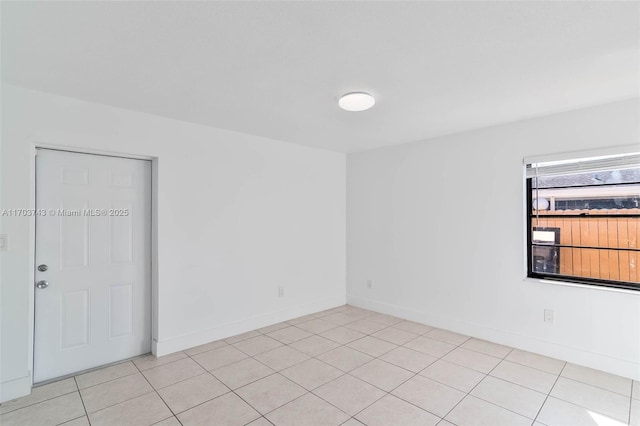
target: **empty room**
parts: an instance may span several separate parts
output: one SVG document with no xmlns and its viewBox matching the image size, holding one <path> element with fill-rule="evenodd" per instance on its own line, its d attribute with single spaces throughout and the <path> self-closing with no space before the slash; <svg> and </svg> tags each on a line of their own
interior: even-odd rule
<svg viewBox="0 0 640 426">
<path fill-rule="evenodd" d="M 303 426 L 640 426 L 640 1 L 4 1 L 0 1 L 1 70 L 0 107 L 0 424 L 4 426 L 180 426 L 200 425 Z"/>
</svg>

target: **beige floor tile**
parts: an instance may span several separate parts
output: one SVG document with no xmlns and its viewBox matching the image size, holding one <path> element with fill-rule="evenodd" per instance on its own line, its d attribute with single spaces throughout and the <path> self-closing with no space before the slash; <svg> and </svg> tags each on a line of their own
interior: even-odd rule
<svg viewBox="0 0 640 426">
<path fill-rule="evenodd" d="M 475 338 L 471 338 L 462 344 L 461 347 L 479 352 L 496 357 L 501 358 L 505 358 L 513 349 L 513 348 L 506 346 L 501 345 L 491 342 Z"/>
<path fill-rule="evenodd" d="M 504 360 L 490 373 L 490 375 L 546 394 L 549 393 L 557 378 L 557 376 L 543 371 L 508 361 Z"/>
<path fill-rule="evenodd" d="M 620 422 L 605 415 L 553 397 L 548 397 L 541 410 L 536 421 L 548 426 L 625 426 L 627 422 Z"/>
<path fill-rule="evenodd" d="M 87 416 L 83 416 L 78 418 L 77 418 L 61 424 L 61 426 L 90 426 L 90 424 Z"/>
<path fill-rule="evenodd" d="M 173 416 L 171 412 L 156 393 L 150 393 L 145 395 L 135 398 L 90 414 L 89 418 L 92 426 L 116 426 L 139 426 L 150 425 Z"/>
<path fill-rule="evenodd" d="M 285 344 L 290 344 L 298 340 L 301 340 L 308 337 L 313 334 L 301 329 L 294 326 L 290 326 L 270 333 L 267 335 Z"/>
<path fill-rule="evenodd" d="M 184 424 L 235 424 L 261 426 L 275 424 L 361 426 L 418 424 L 448 426 L 518 424 L 527 422 L 539 426 L 567 425 L 620 426 L 628 424 L 640 426 L 640 384 L 632 380 L 474 338 L 350 306 L 343 306 L 280 323 L 159 358 L 146 356 L 36 388 L 30 396 L 0 404 L 1 425 L 58 424 L 86 426 L 90 424 L 180 426 L 176 412 Z M 158 387 L 157 394 L 148 383 Z"/>
<path fill-rule="evenodd" d="M 418 335 L 422 335 L 434 329 L 434 328 L 427 325 L 416 322 L 404 320 L 400 322 L 393 325 L 393 327 L 399 329 L 413 333 Z"/>
<path fill-rule="evenodd" d="M 500 363 L 501 359 L 488 355 L 462 348 L 457 348 L 452 351 L 443 357 L 444 360 L 487 374 Z"/>
<path fill-rule="evenodd" d="M 147 355 L 143 357 L 132 360 L 132 361 L 141 371 L 162 365 L 188 357 L 185 352 L 177 352 L 172 354 L 171 354 L 157 358 L 153 355 Z"/>
<path fill-rule="evenodd" d="M 384 361 L 375 358 L 374 360 L 355 369 L 350 374 L 375 386 L 385 391 L 389 392 L 410 378 L 415 374 L 404 369 Z"/>
<path fill-rule="evenodd" d="M 228 345 L 224 340 L 219 340 L 211 342 L 191 348 L 184 351 L 187 355 L 192 356 L 205 352 L 224 347 Z"/>
<path fill-rule="evenodd" d="M 317 334 L 337 327 L 337 325 L 333 323 L 320 319 L 315 319 L 298 324 L 297 327 L 312 333 Z"/>
<path fill-rule="evenodd" d="M 317 358 L 343 371 L 348 372 L 366 363 L 373 359 L 372 357 L 356 350 L 343 346 L 330 351 L 319 356 Z"/>
<path fill-rule="evenodd" d="M 193 359 L 204 368 L 210 371 L 232 363 L 237 362 L 248 357 L 247 355 L 234 347 L 229 345 L 224 347 L 201 353 L 192 357 Z"/>
<path fill-rule="evenodd" d="M 228 387 L 231 389 L 236 389 L 274 373 L 274 370 L 259 362 L 252 358 L 247 358 L 236 363 L 230 364 L 215 370 L 211 371 L 211 373 Z"/>
<path fill-rule="evenodd" d="M 322 333 L 320 333 L 320 336 L 327 338 L 340 344 L 347 344 L 351 342 L 361 338 L 365 336 L 365 334 L 350 329 L 345 327 L 338 327 Z"/>
<path fill-rule="evenodd" d="M 432 356 L 403 347 L 399 347 L 381 356 L 380 359 L 391 363 L 413 372 L 416 373 L 422 370 L 437 360 L 437 358 Z"/>
<path fill-rule="evenodd" d="M 388 394 L 355 416 L 368 426 L 387 426 L 391 425 L 414 426 L 427 426 L 436 425 L 440 420 L 440 418 L 396 397 Z"/>
<path fill-rule="evenodd" d="M 210 342 L 203 345 L 195 346 L 184 351 L 184 353 L 190 356 L 198 355 L 199 354 L 228 346 L 229 344 L 223 340 L 215 340 L 217 341 Z"/>
<path fill-rule="evenodd" d="M 613 392 L 562 377 L 560 377 L 551 391 L 550 395 L 557 398 L 586 408 L 605 415 L 623 422 L 628 422 L 630 403 L 630 398 Z"/>
<path fill-rule="evenodd" d="M 472 395 L 489 402 L 515 412 L 531 419 L 535 418 L 545 400 L 547 395 L 524 387 L 489 376 L 487 376 L 482 382 L 475 387 L 471 393 Z"/>
<path fill-rule="evenodd" d="M 389 326 L 384 325 L 371 321 L 367 319 L 362 319 L 345 325 L 345 327 L 359 332 L 367 335 L 372 334 L 383 329 Z"/>
<path fill-rule="evenodd" d="M 156 389 L 160 389 L 178 382 L 201 374 L 205 372 L 203 368 L 190 358 L 187 358 L 149 369 L 142 372 L 151 385 Z"/>
<path fill-rule="evenodd" d="M 457 346 L 422 336 L 409 342 L 404 345 L 406 347 L 438 358 L 443 356 L 455 348 Z"/>
<path fill-rule="evenodd" d="M 261 333 L 265 334 L 285 328 L 289 327 L 291 325 L 286 322 L 282 322 L 274 324 L 258 329 L 257 331 Z"/>
<path fill-rule="evenodd" d="M 339 344 L 333 341 L 317 335 L 312 336 L 295 342 L 290 345 L 290 346 L 302 352 L 312 356 L 316 356 L 329 351 L 339 346 Z"/>
<path fill-rule="evenodd" d="M 307 315 L 291 319 L 292 320 L 290 320 L 285 321 L 291 325 L 296 325 L 305 322 L 306 322 L 317 318 L 314 314 L 310 314 L 308 315 Z"/>
<path fill-rule="evenodd" d="M 364 424 L 352 417 L 353 418 L 351 418 L 341 425 L 342 426 L 364 426 Z"/>
<path fill-rule="evenodd" d="M 361 319 L 363 318 L 370 317 L 377 314 L 376 312 L 369 310 L 351 306 L 348 306 L 348 308 L 342 311 L 342 313 L 353 318 Z"/>
<path fill-rule="evenodd" d="M 153 389 L 141 373 L 137 373 L 84 389 L 80 392 L 87 412 L 91 413 L 153 391 Z"/>
<path fill-rule="evenodd" d="M 347 414 L 323 400 L 312 394 L 309 393 L 281 407 L 266 415 L 267 418 L 274 424 L 278 426 L 298 426 L 303 425 L 326 426 L 336 426 L 340 425 L 350 417 Z"/>
<path fill-rule="evenodd" d="M 398 347 L 398 346 L 392 343 L 371 336 L 367 336 L 346 345 L 351 348 L 367 354 L 373 357 L 378 357 Z"/>
<path fill-rule="evenodd" d="M 350 323 L 355 321 L 359 319 L 352 316 L 349 316 L 344 313 L 340 312 L 339 313 L 335 313 L 328 316 L 323 317 L 323 321 L 324 320 L 334 323 L 334 324 L 343 326 Z"/>
<path fill-rule="evenodd" d="M 335 313 L 341 312 L 347 309 L 348 309 L 347 305 L 343 305 L 317 312 L 314 314 L 318 317 L 322 317 Z"/>
<path fill-rule="evenodd" d="M 247 426 L 273 426 L 273 424 L 263 417 L 261 417 L 247 424 Z"/>
<path fill-rule="evenodd" d="M 438 329 L 436 328 L 426 333 L 424 336 L 432 339 L 441 341 L 458 346 L 468 340 L 471 337 L 457 333 L 442 329 Z"/>
<path fill-rule="evenodd" d="M 630 420 L 630 425 L 633 426 L 640 426 L 640 400 L 634 399 L 631 401 Z"/>
<path fill-rule="evenodd" d="M 627 378 L 622 377 L 601 371 L 570 363 L 567 363 L 560 376 L 601 388 L 627 396 L 631 396 L 632 384 L 632 380 Z"/>
<path fill-rule="evenodd" d="M 179 423 L 178 419 L 174 416 L 154 424 L 153 426 L 181 426 L 180 421 Z"/>
<path fill-rule="evenodd" d="M 79 375 L 75 377 L 79 389 L 83 389 L 92 386 L 111 380 L 126 376 L 127 375 L 138 373 L 138 370 L 132 362 L 128 361 L 123 363 L 114 365 Z"/>
<path fill-rule="evenodd" d="M 398 323 L 404 321 L 400 318 L 384 314 L 376 313 L 374 314 L 366 317 L 366 319 L 387 326 L 391 326 Z"/>
<path fill-rule="evenodd" d="M 317 314 L 325 313 L 330 314 L 330 313 L 341 312 L 345 310 L 349 309 L 349 305 L 345 304 L 341 305 L 324 311 L 322 311 Z"/>
<path fill-rule="evenodd" d="M 344 374 L 342 371 L 316 359 L 313 358 L 281 371 L 281 374 L 308 390 L 312 390 L 331 381 Z"/>
<path fill-rule="evenodd" d="M 228 426 L 242 426 L 260 417 L 259 413 L 234 393 L 228 393 L 177 415 L 183 426 L 223 425 Z"/>
<path fill-rule="evenodd" d="M 352 416 L 371 404 L 385 395 L 385 392 L 357 378 L 348 375 L 344 375 L 318 388 L 314 392 L 315 394 Z"/>
<path fill-rule="evenodd" d="M 392 394 L 440 417 L 444 416 L 458 403 L 464 398 L 465 393 L 459 391 L 430 379 L 420 376 L 416 376 L 411 379 L 400 386 L 392 392 Z"/>
<path fill-rule="evenodd" d="M 480 372 L 442 360 L 438 360 L 419 373 L 421 375 L 459 390 L 467 393 L 481 381 L 486 375 Z"/>
<path fill-rule="evenodd" d="M 418 337 L 418 335 L 410 332 L 390 327 L 379 331 L 373 334 L 374 337 L 393 343 L 397 345 L 402 345 Z"/>
<path fill-rule="evenodd" d="M 299 397 L 308 392 L 305 389 L 280 374 L 273 374 L 241 388 L 235 391 L 239 396 L 262 414 L 266 414 Z"/>
<path fill-rule="evenodd" d="M 69 378 L 63 380 L 32 388 L 31 394 L 27 396 L 17 399 L 4 402 L 0 405 L 0 414 L 9 412 L 41 402 L 50 399 L 70 393 L 78 391 L 74 378 Z"/>
<path fill-rule="evenodd" d="M 264 335 L 259 336 L 244 340 L 233 345 L 235 347 L 250 356 L 254 356 L 267 351 L 274 349 L 278 347 L 283 346 L 280 342 L 276 340 Z"/>
<path fill-rule="evenodd" d="M 256 337 L 261 335 L 262 334 L 257 331 L 253 330 L 254 331 L 250 331 L 243 333 L 224 339 L 225 343 L 232 344 L 237 343 L 243 340 L 250 339 L 248 338 Z"/>
<path fill-rule="evenodd" d="M 220 396 L 228 392 L 229 389 L 209 373 L 205 373 L 197 376 L 171 385 L 159 390 L 158 392 L 165 402 L 174 413 L 180 413 L 202 403 Z"/>
<path fill-rule="evenodd" d="M 55 425 L 84 416 L 85 411 L 78 391 L 50 399 L 0 415 L 0 424 L 3 426 L 40 426 Z"/>
<path fill-rule="evenodd" d="M 559 375 L 566 363 L 565 361 L 561 361 L 556 359 L 533 353 L 516 349 L 515 349 L 504 359 L 513 362 L 550 373 L 550 374 Z"/>
<path fill-rule="evenodd" d="M 274 370 L 279 371 L 297 364 L 310 358 L 309 356 L 299 351 L 288 346 L 284 346 L 261 354 L 255 357 L 256 359 Z"/>
<path fill-rule="evenodd" d="M 531 425 L 531 419 L 524 417 L 505 409 L 471 396 L 467 396 L 447 415 L 445 419 L 459 426 L 475 426 L 480 425 L 503 426 L 527 426 Z"/>
</svg>

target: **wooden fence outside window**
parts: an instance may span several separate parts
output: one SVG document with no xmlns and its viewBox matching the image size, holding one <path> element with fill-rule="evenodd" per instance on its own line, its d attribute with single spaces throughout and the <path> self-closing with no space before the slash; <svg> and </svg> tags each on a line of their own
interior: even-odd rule
<svg viewBox="0 0 640 426">
<path fill-rule="evenodd" d="M 559 229 L 561 246 L 578 246 L 577 248 L 561 247 L 559 254 L 559 271 L 561 275 L 640 283 L 640 209 L 617 209 L 613 210 L 558 210 L 533 212 L 532 223 L 534 229 L 540 227 Z"/>
</svg>

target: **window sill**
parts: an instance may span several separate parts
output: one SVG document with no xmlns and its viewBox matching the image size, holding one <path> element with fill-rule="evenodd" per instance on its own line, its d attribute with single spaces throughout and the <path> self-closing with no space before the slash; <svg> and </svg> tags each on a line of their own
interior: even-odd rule
<svg viewBox="0 0 640 426">
<path fill-rule="evenodd" d="M 525 282 L 533 282 L 545 284 L 550 285 L 557 285 L 564 286 L 575 287 L 598 291 L 612 292 L 625 293 L 631 294 L 636 296 L 640 296 L 640 290 L 636 290 L 619 288 L 577 283 L 569 282 L 560 280 L 526 277 L 522 279 Z"/>
</svg>

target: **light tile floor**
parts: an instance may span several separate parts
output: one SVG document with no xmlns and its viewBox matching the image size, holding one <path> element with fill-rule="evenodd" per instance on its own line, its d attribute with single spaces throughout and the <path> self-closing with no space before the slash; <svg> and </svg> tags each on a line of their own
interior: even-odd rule
<svg viewBox="0 0 640 426">
<path fill-rule="evenodd" d="M 350 306 L 342 306 L 158 358 L 146 356 L 35 388 L 30 396 L 0 405 L 1 425 L 172 425 L 343 425 L 350 426 L 459 425 L 548 425 L 640 425 L 640 382 L 451 332 Z"/>
</svg>

